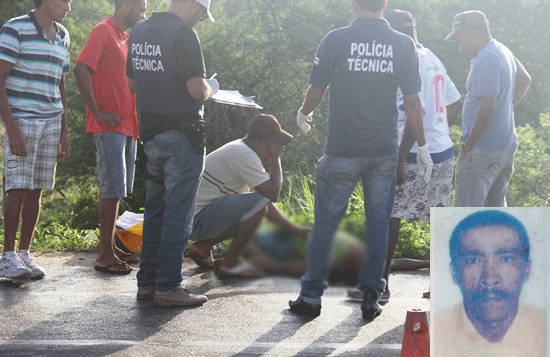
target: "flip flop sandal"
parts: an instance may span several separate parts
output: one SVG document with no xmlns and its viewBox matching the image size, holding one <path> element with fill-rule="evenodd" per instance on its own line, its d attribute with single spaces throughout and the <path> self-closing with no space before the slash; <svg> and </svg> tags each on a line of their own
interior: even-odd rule
<svg viewBox="0 0 550 357">
<path fill-rule="evenodd" d="M 206 270 L 208 270 L 215 269 L 215 265 L 213 257 L 212 252 L 210 252 L 210 256 L 206 258 L 201 257 L 199 254 L 189 249 L 188 252 L 188 256 L 196 263 L 199 268 Z"/>
<path fill-rule="evenodd" d="M 120 255 L 117 255 L 118 258 L 126 263 L 131 264 L 136 264 L 140 263 L 140 259 L 138 257 L 131 253 L 124 253 Z"/>
<path fill-rule="evenodd" d="M 94 268 L 96 270 L 103 273 L 115 275 L 126 275 L 130 274 L 133 270 L 133 269 L 123 262 L 121 263 L 116 262 L 108 265 L 107 266 L 103 266 L 95 265 Z M 124 266 L 130 268 L 130 270 L 115 270 L 109 268 L 114 266 Z"/>
</svg>

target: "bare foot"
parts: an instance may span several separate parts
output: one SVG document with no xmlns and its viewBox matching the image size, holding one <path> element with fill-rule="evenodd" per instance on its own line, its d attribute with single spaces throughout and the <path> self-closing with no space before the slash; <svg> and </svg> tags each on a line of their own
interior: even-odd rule
<svg viewBox="0 0 550 357">
<path fill-rule="evenodd" d="M 135 255 L 131 253 L 128 253 L 122 250 L 115 246 L 114 251 L 117 258 L 129 264 L 136 264 L 140 262 L 140 259 Z"/>
<path fill-rule="evenodd" d="M 227 260 L 222 263 L 216 272 L 219 276 L 226 277 L 232 277 L 253 278 L 262 276 L 264 273 L 262 270 L 255 267 L 247 261 L 240 258 L 235 265 L 235 263 L 231 265 Z"/>
</svg>

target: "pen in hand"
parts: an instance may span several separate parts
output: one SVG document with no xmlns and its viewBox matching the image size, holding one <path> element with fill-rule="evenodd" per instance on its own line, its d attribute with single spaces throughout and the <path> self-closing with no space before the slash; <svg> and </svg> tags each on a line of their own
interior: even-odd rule
<svg viewBox="0 0 550 357">
<path fill-rule="evenodd" d="M 213 79 L 222 71 L 223 67 L 223 66 L 219 68 L 210 78 L 211 79 Z"/>
</svg>

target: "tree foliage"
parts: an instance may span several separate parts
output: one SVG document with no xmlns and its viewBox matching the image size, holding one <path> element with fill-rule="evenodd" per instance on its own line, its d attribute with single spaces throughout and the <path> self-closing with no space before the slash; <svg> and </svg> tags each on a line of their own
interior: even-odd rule
<svg viewBox="0 0 550 357">
<path fill-rule="evenodd" d="M 212 10 L 216 23 L 202 22 L 196 28 L 202 43 L 208 76 L 223 65 L 224 69 L 217 78 L 223 89 L 236 89 L 247 96 L 256 96 L 256 101 L 265 108 L 263 112 L 275 115 L 286 130 L 295 135 L 295 140 L 289 144 L 282 159 L 286 177 L 312 177 L 316 162 L 321 155 L 326 136 L 328 111 L 326 98 L 314 114 L 313 130 L 306 135 L 300 134 L 294 121 L 308 83 L 310 67 L 320 41 L 330 30 L 348 25 L 352 19 L 351 2 L 339 0 L 212 0 Z M 470 9 L 479 9 L 485 12 L 490 20 L 493 36 L 508 46 L 522 62 L 533 77 L 533 84 L 526 97 L 516 108 L 516 120 L 519 126 L 520 140 L 536 131 L 546 122 L 539 122 L 539 114 L 550 111 L 550 64 L 550 41 L 544 25 L 550 12 L 550 3 L 546 0 L 428 0 L 414 2 L 404 0 L 389 0 L 389 9 L 398 8 L 411 11 L 416 19 L 420 42 L 432 50 L 442 59 L 459 90 L 465 95 L 466 78 L 469 68 L 469 59 L 459 52 L 456 44 L 443 40 L 450 30 L 453 17 L 456 13 Z M 95 151 L 92 139 L 85 133 L 85 107 L 76 86 L 73 74 L 67 74 L 68 114 L 73 153 L 69 160 L 59 166 L 57 186 L 62 190 L 94 181 Z M 247 122 L 260 111 L 207 102 L 205 106 L 207 126 L 207 150 L 212 151 L 227 142 L 245 135 Z M 72 11 L 64 23 L 72 35 L 71 60 L 73 64 L 93 27 L 113 12 L 114 6 L 107 0 L 72 0 Z M 33 0 L 1 0 L 0 24 L 12 17 L 24 14 L 33 8 Z M 541 171 L 528 169 L 537 166 L 519 167 L 538 164 L 518 156 L 516 175 L 527 175 L 526 179 Z M 148 0 L 149 11 L 166 9 L 168 0 Z M 143 197 L 142 183 L 138 175 L 135 196 Z M 520 204 L 541 204 L 547 201 L 541 199 Z M 143 200 L 136 198 L 133 208 L 139 208 Z M 536 142 L 547 143 L 549 138 L 540 136 Z M 292 189 L 287 181 L 285 190 Z M 535 145 L 531 141 L 520 145 Z M 298 185 L 291 190 L 302 190 Z M 513 198 L 510 202 L 521 202 Z"/>
<path fill-rule="evenodd" d="M 518 149 L 515 156 L 515 170 L 507 196 L 508 206 L 519 207 L 546 207 L 550 206 L 550 183 L 547 178 L 550 177 L 550 114 L 545 114 L 540 116 L 540 123 L 535 128 L 528 124 L 518 128 Z"/>
</svg>

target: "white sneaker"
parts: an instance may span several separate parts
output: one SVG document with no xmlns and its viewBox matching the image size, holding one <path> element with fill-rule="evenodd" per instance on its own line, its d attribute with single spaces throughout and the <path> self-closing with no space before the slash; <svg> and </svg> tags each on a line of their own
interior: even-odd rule
<svg viewBox="0 0 550 357">
<path fill-rule="evenodd" d="M 17 254 L 6 254 L 5 252 L 0 260 L 0 277 L 10 278 L 15 279 L 26 279 L 31 278 L 32 274 L 31 270 L 26 267 Z"/>
<path fill-rule="evenodd" d="M 41 267 L 37 265 L 33 261 L 29 252 L 25 250 L 22 250 L 17 253 L 23 262 L 26 268 L 30 269 L 31 273 L 31 278 L 34 279 L 39 279 L 45 276 L 45 270 Z"/>
</svg>

